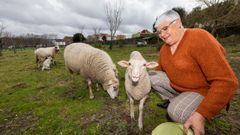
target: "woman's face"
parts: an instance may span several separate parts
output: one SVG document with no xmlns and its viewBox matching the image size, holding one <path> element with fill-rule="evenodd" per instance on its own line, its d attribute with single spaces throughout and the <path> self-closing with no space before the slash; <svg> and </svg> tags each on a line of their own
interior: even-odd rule
<svg viewBox="0 0 240 135">
<path fill-rule="evenodd" d="M 168 20 L 164 21 L 163 21 L 158 24 L 156 28 L 157 30 L 157 32 L 159 36 L 163 41 L 169 45 L 173 45 L 179 41 L 180 39 L 180 32 L 181 34 L 180 29 L 181 23 L 179 19 L 171 21 Z"/>
</svg>

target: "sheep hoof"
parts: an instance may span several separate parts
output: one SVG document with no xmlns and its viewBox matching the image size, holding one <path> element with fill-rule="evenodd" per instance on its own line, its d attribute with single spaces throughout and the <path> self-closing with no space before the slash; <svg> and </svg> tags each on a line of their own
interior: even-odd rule
<svg viewBox="0 0 240 135">
<path fill-rule="evenodd" d="M 136 120 L 133 115 L 133 118 L 131 115 L 131 120 L 133 121 L 137 121 Z"/>
<path fill-rule="evenodd" d="M 138 124 L 139 130 L 142 131 L 143 129 L 143 125 L 142 124 Z"/>
<path fill-rule="evenodd" d="M 94 99 L 94 96 L 91 96 L 88 98 L 93 99 Z"/>
</svg>

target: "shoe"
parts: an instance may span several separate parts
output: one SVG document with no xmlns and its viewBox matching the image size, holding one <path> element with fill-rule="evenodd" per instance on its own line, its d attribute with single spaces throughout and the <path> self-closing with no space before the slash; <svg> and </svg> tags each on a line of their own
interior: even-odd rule
<svg viewBox="0 0 240 135">
<path fill-rule="evenodd" d="M 163 102 L 157 104 L 157 106 L 165 109 L 167 108 L 170 102 L 169 100 L 163 100 Z"/>
<path fill-rule="evenodd" d="M 174 122 L 168 114 L 167 112 L 166 116 L 166 120 L 167 118 L 168 122 Z"/>
</svg>

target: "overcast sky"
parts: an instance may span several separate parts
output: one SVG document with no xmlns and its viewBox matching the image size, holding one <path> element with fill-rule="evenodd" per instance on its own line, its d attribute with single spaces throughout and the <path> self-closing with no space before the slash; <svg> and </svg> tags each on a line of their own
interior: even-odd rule
<svg viewBox="0 0 240 135">
<path fill-rule="evenodd" d="M 59 39 L 65 36 L 71 36 L 75 33 L 79 32 L 84 25 L 83 34 L 86 36 L 94 33 L 93 31 L 93 27 L 101 27 L 101 33 L 109 33 L 106 23 L 104 5 L 109 0 L 0 0 L 0 22 L 7 26 L 6 31 L 10 32 L 15 35 L 19 35 L 28 33 L 41 34 L 57 34 Z M 186 11 L 190 12 L 193 8 L 199 5 L 195 0 L 122 0 L 124 4 L 124 10 L 122 13 L 122 17 L 123 21 L 117 33 L 118 34 L 125 34 L 130 35 L 145 29 L 152 31 L 152 25 L 156 17 L 165 11 L 170 9 L 174 7 L 183 7 Z"/>
</svg>

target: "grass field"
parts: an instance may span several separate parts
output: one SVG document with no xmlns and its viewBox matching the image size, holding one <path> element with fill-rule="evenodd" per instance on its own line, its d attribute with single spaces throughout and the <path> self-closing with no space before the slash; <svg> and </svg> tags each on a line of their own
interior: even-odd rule
<svg viewBox="0 0 240 135">
<path fill-rule="evenodd" d="M 119 72 L 120 88 L 120 92 L 117 100 L 111 100 L 107 93 L 101 89 L 100 91 L 94 91 L 95 99 L 90 100 L 85 82 L 80 76 L 70 75 L 64 66 L 63 55 L 63 49 L 56 57 L 57 65 L 54 65 L 51 70 L 43 72 L 37 69 L 33 53 L 33 49 L 17 50 L 16 55 L 11 51 L 5 50 L 0 58 L 0 135 L 10 134 L 17 135 L 19 134 L 34 135 L 38 134 L 43 135 L 120 135 L 150 134 L 153 129 L 162 122 L 166 122 L 166 110 L 158 108 L 156 104 L 161 101 L 160 97 L 152 91 L 149 98 L 145 104 L 144 113 L 144 131 L 140 133 L 137 126 L 137 121 L 131 121 L 129 114 L 129 106 L 126 94 L 124 88 L 124 74 L 125 70 L 117 66 Z M 235 135 L 240 133 L 240 125 L 238 121 L 240 118 L 240 97 L 238 93 L 232 102 L 230 110 L 227 114 L 224 110 L 212 121 L 207 123 L 207 134 L 212 135 L 219 135 L 223 134 L 230 135 Z M 131 51 L 136 50 L 140 51 L 146 59 L 156 61 L 158 58 L 158 53 L 156 47 L 121 47 L 123 48 L 114 47 L 112 51 L 106 50 L 110 55 L 115 63 L 123 59 L 127 60 Z M 240 47 L 226 47 L 229 61 L 239 78 L 240 76 Z"/>
</svg>

